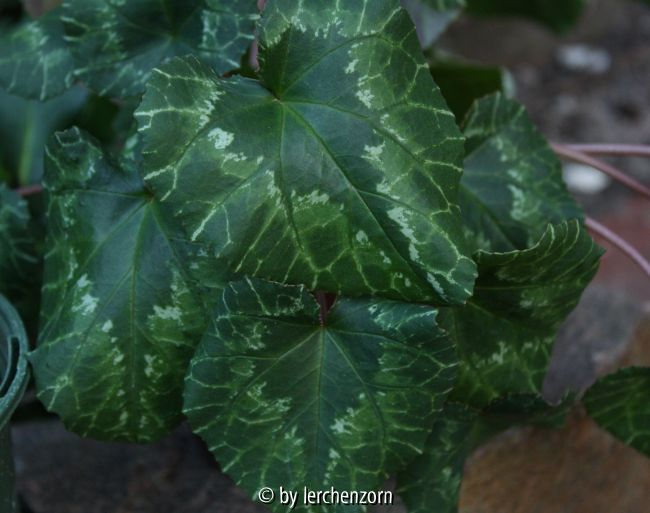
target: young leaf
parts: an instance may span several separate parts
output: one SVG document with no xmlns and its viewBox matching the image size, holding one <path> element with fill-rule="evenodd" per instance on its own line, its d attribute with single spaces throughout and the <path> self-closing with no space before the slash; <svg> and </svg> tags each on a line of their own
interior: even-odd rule
<svg viewBox="0 0 650 513">
<path fill-rule="evenodd" d="M 621 370 L 600 380 L 588 390 L 583 400 L 588 413 L 599 425 L 606 429 L 619 439 L 646 455 L 650 456 L 650 368 L 631 367 Z"/>
<path fill-rule="evenodd" d="M 540 23 L 557 32 L 565 32 L 577 22 L 583 10 L 586 0 L 467 0 L 467 12 L 473 15 L 482 16 L 522 16 Z"/>
<path fill-rule="evenodd" d="M 111 162 L 90 138 L 74 129 L 57 135 L 48 146 L 45 182 L 49 197 L 47 250 L 43 291 L 42 326 L 38 348 L 31 355 L 39 397 L 48 409 L 59 414 L 69 429 L 84 436 L 115 440 L 147 441 L 158 438 L 174 427 L 181 418 L 182 378 L 198 338 L 203 333 L 205 317 L 186 281 L 173 245 L 159 221 L 158 207 L 144 189 L 137 170 Z"/>
<path fill-rule="evenodd" d="M 257 0 L 163 0 L 154 2 L 106 0 L 67 0 L 64 5 L 64 19 L 65 31 L 77 66 L 76 75 L 101 95 L 124 97 L 139 95 L 144 89 L 152 69 L 169 57 L 192 54 L 222 73 L 239 66 L 239 59 L 253 40 L 254 20 L 258 17 Z"/>
<path fill-rule="evenodd" d="M 377 300 L 339 298 L 327 315 L 303 286 L 288 286 L 248 278 L 226 287 L 211 325 L 193 359 L 186 381 L 185 411 L 195 432 L 205 439 L 223 469 L 252 494 L 265 486 L 291 489 L 336 487 L 340 489 L 371 490 L 379 487 L 387 476 L 420 452 L 455 375 L 455 351 L 450 341 L 443 339 L 435 324 L 436 310 L 428 306 Z M 284 511 L 283 506 L 276 504 L 276 511 Z"/>
<path fill-rule="evenodd" d="M 404 471 L 397 475 L 397 492 L 407 505 L 409 513 L 457 513 L 458 507 L 459 493 L 465 459 L 470 448 L 468 440 L 479 413 L 464 405 L 455 403 L 447 403 L 442 414 L 437 420 L 429 437 L 423 454 L 412 461 Z"/>
<path fill-rule="evenodd" d="M 480 408 L 502 395 L 512 393 L 539 393 L 549 359 L 557 328 L 577 303 L 583 290 L 595 274 L 602 252 L 578 221 L 574 220 L 549 227 L 538 243 L 528 250 L 499 253 L 478 252 L 477 259 L 479 274 L 474 295 L 465 307 L 454 309 L 442 309 L 440 322 L 449 332 L 458 349 L 460 362 L 459 378 L 451 398 Z"/>
<path fill-rule="evenodd" d="M 193 59 L 175 60 L 155 72 L 137 115 L 144 138 L 145 179 L 174 221 L 185 228 L 178 236 L 205 244 L 216 255 L 210 267 L 222 273 L 222 281 L 245 274 L 352 296 L 373 295 L 446 304 L 462 304 L 471 292 L 476 268 L 467 253 L 456 204 L 463 141 L 422 57 L 412 23 L 395 0 L 343 0 L 337 3 L 278 0 L 268 4 L 260 28 L 261 83 L 239 77 L 223 80 Z"/>
<path fill-rule="evenodd" d="M 561 165 L 545 139 L 538 131 L 521 105 L 498 93 L 476 102 L 467 117 L 464 126 L 467 153 L 459 200 L 468 237 L 476 249 L 503 252 L 529 248 L 537 242 L 549 223 L 555 224 L 570 219 L 582 219 L 582 212 L 567 190 L 562 178 Z"/>
<path fill-rule="evenodd" d="M 30 283 L 38 262 L 35 245 L 30 229 L 30 215 L 25 201 L 12 191 L 8 190 L 4 184 L 0 184 L 0 294 L 4 294 L 13 298 Z"/>
<path fill-rule="evenodd" d="M 59 18 L 60 9 L 47 14 L 38 20 L 27 22 L 9 29 L 3 29 L 0 33 L 0 87 L 9 93 L 32 99 L 43 101 L 61 94 L 72 86 L 74 65 L 63 36 L 63 28 Z"/>
</svg>

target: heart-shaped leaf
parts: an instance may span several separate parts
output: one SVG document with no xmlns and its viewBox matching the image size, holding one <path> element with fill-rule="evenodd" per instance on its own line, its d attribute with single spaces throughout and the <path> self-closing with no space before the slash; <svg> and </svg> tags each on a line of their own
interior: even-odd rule
<svg viewBox="0 0 650 513">
<path fill-rule="evenodd" d="M 250 278 L 227 286 L 218 305 L 211 325 L 197 351 L 186 380 L 185 411 L 195 432 L 205 439 L 223 469 L 252 494 L 264 487 L 294 489 L 310 488 L 320 490 L 333 486 L 342 490 L 375 490 L 388 475 L 420 452 L 455 375 L 455 350 L 435 326 L 436 311 L 432 307 L 381 300 L 339 298 L 327 314 L 303 286 L 287 286 Z M 275 510 L 284 512 L 284 507 L 276 503 Z"/>
<path fill-rule="evenodd" d="M 215 257 L 211 265 L 218 283 L 239 275 L 250 275 L 351 296 L 372 295 L 459 305 L 470 295 L 476 269 L 467 252 L 455 202 L 461 173 L 462 139 L 421 55 L 413 25 L 396 0 L 343 0 L 336 3 L 281 0 L 268 4 L 260 28 L 260 82 L 241 78 L 223 80 L 194 59 L 176 60 L 156 71 L 137 115 L 144 140 L 145 179 L 176 224 L 184 227 L 184 238 L 204 244 Z"/>
<path fill-rule="evenodd" d="M 619 371 L 600 380 L 587 391 L 583 401 L 589 415 L 601 426 L 606 429 L 619 439 L 650 457 L 650 368 L 630 367 Z"/>
<path fill-rule="evenodd" d="M 48 146 L 45 182 L 49 198 L 42 322 L 38 348 L 31 355 L 39 397 L 47 408 L 59 414 L 69 429 L 83 435 L 102 439 L 148 441 L 166 434 L 181 419 L 182 381 L 189 359 L 204 328 L 205 316 L 194 294 L 190 291 L 173 244 L 159 220 L 158 207 L 144 189 L 137 170 L 111 161 L 90 138 L 74 129 L 57 135 Z"/>
<path fill-rule="evenodd" d="M 221 73 L 239 67 L 241 57 L 253 40 L 254 21 L 258 16 L 256 0 L 171 0 L 149 1 L 97 0 L 67 0 L 64 5 L 64 20 L 66 36 L 76 63 L 76 75 L 100 94 L 121 97 L 137 95 L 143 91 L 152 69 L 169 57 L 192 54 Z"/>
</svg>

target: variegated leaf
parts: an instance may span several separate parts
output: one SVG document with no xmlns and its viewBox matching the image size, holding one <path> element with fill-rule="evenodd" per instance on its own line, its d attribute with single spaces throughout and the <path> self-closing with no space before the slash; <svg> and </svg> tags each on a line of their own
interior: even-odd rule
<svg viewBox="0 0 650 513">
<path fill-rule="evenodd" d="M 462 138 L 424 62 L 411 21 L 395 0 L 342 0 L 335 5 L 325 1 L 276 0 L 267 5 L 260 27 L 260 82 L 238 77 L 224 80 L 194 59 L 175 60 L 155 72 L 137 115 L 144 140 L 145 179 L 168 216 L 184 229 L 176 236 L 203 244 L 213 257 L 209 263 L 217 285 L 239 275 L 250 275 L 353 296 L 368 294 L 442 304 L 462 304 L 470 294 L 476 269 L 466 250 L 456 200 L 461 171 Z"/>
<path fill-rule="evenodd" d="M 474 295 L 464 308 L 441 310 L 441 324 L 447 329 L 458 348 L 460 364 L 459 378 L 452 394 L 453 400 L 481 408 L 502 395 L 514 393 L 540 393 L 556 332 L 560 324 L 576 305 L 582 292 L 596 272 L 602 252 L 578 221 L 574 221 L 549 226 L 537 244 L 528 250 L 499 253 L 478 252 L 477 259 L 479 274 Z"/>
<path fill-rule="evenodd" d="M 385 478 L 421 451 L 435 417 L 453 381 L 455 370 L 455 351 L 450 341 L 442 337 L 435 324 L 436 310 L 427 306 L 380 300 L 339 298 L 327 315 L 304 287 L 283 285 L 250 278 L 227 286 L 207 333 L 193 359 L 186 381 L 185 411 L 195 432 L 204 438 L 224 470 L 253 495 L 262 487 L 323 490 L 333 486 L 340 490 L 375 490 Z M 299 505 L 296 511 L 343 511 L 342 507 L 315 506 L 311 508 Z M 274 510 L 283 512 L 287 508 L 276 502 Z"/>
<path fill-rule="evenodd" d="M 241 57 L 253 40 L 254 21 L 258 16 L 256 0 L 157 0 L 134 1 L 114 0 L 67 0 L 64 5 L 64 22 L 66 35 L 75 61 L 79 78 L 100 94 L 119 97 L 135 96 L 143 91 L 152 69 L 168 58 L 191 53 L 221 73 L 239 67 Z"/>
<path fill-rule="evenodd" d="M 409 513 L 457 513 L 460 487 L 465 459 L 470 449 L 469 440 L 472 429 L 479 413 L 463 404 L 447 403 L 440 417 L 436 422 L 429 437 L 423 454 L 414 459 L 405 470 L 398 474 L 397 491 L 407 505 Z"/>
<path fill-rule="evenodd" d="M 562 178 L 560 162 L 531 121 L 523 106 L 498 93 L 477 101 L 469 113 L 464 124 L 467 154 L 465 161 L 465 172 L 462 179 L 460 201 L 466 231 L 476 249 L 501 252 L 527 249 L 537 242 L 549 223 L 553 224 L 572 219 L 582 219 L 582 212 L 567 190 Z"/>
<path fill-rule="evenodd" d="M 101 439 L 146 441 L 158 438 L 175 426 L 181 417 L 182 379 L 190 357 L 204 329 L 205 316 L 187 282 L 173 245 L 160 221 L 158 206 L 144 189 L 137 170 L 111 161 L 89 137 L 74 129 L 57 135 L 48 146 L 45 182 L 49 198 L 42 322 L 38 348 L 31 355 L 39 397 L 48 409 L 58 413 L 71 431 Z"/>
<path fill-rule="evenodd" d="M 45 100 L 60 95 L 72 85 L 74 78 L 74 64 L 63 37 L 63 28 L 59 18 L 60 9 L 47 14 L 38 20 L 26 22 L 11 28 L 0 27 L 0 88 L 10 93 L 30 99 Z"/>
<path fill-rule="evenodd" d="M 588 414 L 600 425 L 619 439 L 646 455 L 650 456 L 650 368 L 633 367 L 621 370 L 600 380 L 588 390 L 583 400 Z"/>
</svg>

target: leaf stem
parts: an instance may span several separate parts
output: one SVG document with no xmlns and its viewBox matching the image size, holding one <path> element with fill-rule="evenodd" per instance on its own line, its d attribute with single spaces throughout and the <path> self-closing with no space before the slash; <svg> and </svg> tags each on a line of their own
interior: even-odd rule
<svg viewBox="0 0 650 513">
<path fill-rule="evenodd" d="M 591 218 L 587 217 L 585 223 L 588 228 L 594 233 L 604 239 L 622 252 L 629 258 L 650 278 L 650 263 L 638 250 L 625 240 L 605 226 Z"/>
<path fill-rule="evenodd" d="M 588 165 L 599 170 L 619 182 L 650 200 L 650 189 L 633 178 L 632 178 L 613 166 L 607 163 L 581 152 L 559 144 L 551 143 L 552 150 L 559 156 L 570 160 Z"/>
<path fill-rule="evenodd" d="M 33 195 L 39 194 L 43 192 L 43 186 L 39 184 L 34 185 L 26 186 L 15 189 L 15 192 L 22 197 L 27 197 Z"/>
<path fill-rule="evenodd" d="M 650 158 L 650 146 L 646 145 L 616 144 L 566 144 L 564 145 L 558 145 L 565 148 L 582 153 L 590 155 L 617 156 L 639 157 Z"/>
<path fill-rule="evenodd" d="M 320 307 L 319 318 L 321 327 L 324 327 L 327 316 L 328 309 L 327 302 L 327 296 L 325 292 L 320 291 L 316 291 L 314 294 L 315 298 L 318 303 Z"/>
</svg>

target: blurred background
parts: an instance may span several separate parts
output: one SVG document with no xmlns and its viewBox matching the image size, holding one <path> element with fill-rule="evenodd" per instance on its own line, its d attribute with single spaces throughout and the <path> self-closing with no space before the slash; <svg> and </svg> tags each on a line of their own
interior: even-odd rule
<svg viewBox="0 0 650 513">
<path fill-rule="evenodd" d="M 407 0 L 426 46 L 446 27 L 429 53 L 436 79 L 444 89 L 445 77 L 455 72 L 454 65 L 481 66 L 480 87 L 505 89 L 524 104 L 543 134 L 557 143 L 609 143 L 650 144 L 650 8 L 642 3 L 623 0 L 590 0 L 576 25 L 560 35 L 539 23 L 523 19 L 432 18 Z M 27 502 L 25 510 L 37 513 L 130 513 L 137 512 L 230 513 L 268 511 L 252 503 L 218 468 L 200 441 L 183 428 L 161 442 L 148 447 L 92 442 L 66 432 L 56 419 L 34 422 L 25 417 L 14 429 L 19 487 Z M 461 513 L 647 513 L 650 509 L 650 460 L 612 438 L 575 410 L 565 428 L 556 431 L 533 428 L 512 428 L 476 451 L 466 464 L 461 501 Z M 608 249 L 599 273 L 559 336 L 545 385 L 546 399 L 556 400 L 568 390 L 582 391 L 597 378 L 627 364 L 650 365 L 650 282 L 624 255 L 602 243 Z M 650 259 L 650 209 L 646 201 L 588 166 L 566 163 L 564 171 L 568 185 L 590 216 L 619 233 Z M 0 101 L 0 116 L 24 108 L 24 120 L 40 115 L 36 137 L 73 120 L 110 142 L 110 123 L 122 123 L 116 106 L 89 98 L 85 91 L 73 91 L 51 112 L 30 112 L 30 106 Z M 627 158 L 610 161 L 645 183 L 650 185 L 650 160 Z M 26 1 L 31 14 L 40 15 L 52 1 Z M 32 161 L 21 163 L 22 172 L 33 177 L 41 172 Z M 0 8 L 10 14 L 16 3 L 1 1 Z M 403 512 L 400 505 L 376 511 Z M 459 113 L 466 108 L 460 100 L 455 106 Z M 111 122 L 93 125 L 108 117 Z M 6 141 L 12 134 L 0 134 Z"/>
</svg>

